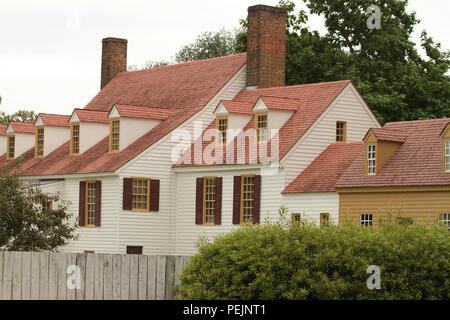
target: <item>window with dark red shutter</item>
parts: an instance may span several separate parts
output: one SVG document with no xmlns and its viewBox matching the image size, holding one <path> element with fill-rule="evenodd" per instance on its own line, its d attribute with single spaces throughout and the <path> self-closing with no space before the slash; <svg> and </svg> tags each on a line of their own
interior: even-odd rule
<svg viewBox="0 0 450 320">
<path fill-rule="evenodd" d="M 203 177 L 196 179 L 196 209 L 195 224 L 200 225 L 204 224 L 203 223 L 203 189 L 204 189 L 203 185 L 204 181 Z"/>
<path fill-rule="evenodd" d="M 101 223 L 101 191 L 102 185 L 101 181 L 96 181 L 95 186 L 96 192 L 96 196 L 95 215 L 95 225 L 96 227 L 100 227 Z"/>
<path fill-rule="evenodd" d="M 254 188 L 253 209 L 253 223 L 259 224 L 260 222 L 260 211 L 261 191 L 261 176 L 257 174 L 254 178 Z"/>
<path fill-rule="evenodd" d="M 160 180 L 151 179 L 150 182 L 150 211 L 159 211 L 159 207 L 160 187 Z"/>
<path fill-rule="evenodd" d="M 234 176 L 233 195 L 233 224 L 240 224 L 241 206 L 241 176 Z"/>
<path fill-rule="evenodd" d="M 216 177 L 215 198 L 215 225 L 221 225 L 222 215 L 222 181 L 223 181 L 222 177 Z"/>
<path fill-rule="evenodd" d="M 80 181 L 79 186 L 79 226 L 85 226 L 86 201 L 85 196 L 86 198 L 86 182 L 84 181 Z"/>
<path fill-rule="evenodd" d="M 123 210 L 131 210 L 132 208 L 132 179 L 130 178 L 124 178 L 123 181 Z"/>
</svg>

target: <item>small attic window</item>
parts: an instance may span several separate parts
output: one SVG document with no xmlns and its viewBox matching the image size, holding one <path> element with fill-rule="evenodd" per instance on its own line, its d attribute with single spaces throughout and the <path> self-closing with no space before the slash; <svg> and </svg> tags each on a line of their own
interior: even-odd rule
<svg viewBox="0 0 450 320">
<path fill-rule="evenodd" d="M 37 127 L 39 128 L 36 128 L 35 138 L 36 136 L 35 149 L 35 157 L 43 157 L 44 153 L 44 127 Z"/>
<path fill-rule="evenodd" d="M 445 140 L 445 172 L 450 172 L 450 140 Z"/>
<path fill-rule="evenodd" d="M 376 173 L 376 145 L 374 144 L 372 144 L 367 146 L 367 174 L 370 175 L 375 175 Z"/>
<path fill-rule="evenodd" d="M 336 143 L 345 143 L 346 141 L 346 122 L 344 121 L 337 121 L 336 124 Z"/>
<path fill-rule="evenodd" d="M 227 141 L 228 118 L 227 116 L 220 116 L 222 117 L 217 117 L 216 122 L 217 132 L 218 134 L 217 139 L 218 145 L 226 145 Z"/>
<path fill-rule="evenodd" d="M 267 142 L 268 138 L 268 114 L 266 113 L 260 113 L 256 115 L 256 131 L 257 141 L 258 143 L 262 143 Z"/>
<path fill-rule="evenodd" d="M 14 159 L 15 153 L 15 136 L 8 136 L 7 143 L 7 159 Z"/>
<path fill-rule="evenodd" d="M 118 152 L 120 149 L 120 119 L 111 119 L 110 122 L 110 152 Z"/>
<path fill-rule="evenodd" d="M 71 135 L 70 154 L 73 155 L 78 155 L 80 151 L 80 124 L 78 123 L 74 124 L 71 124 Z"/>
</svg>

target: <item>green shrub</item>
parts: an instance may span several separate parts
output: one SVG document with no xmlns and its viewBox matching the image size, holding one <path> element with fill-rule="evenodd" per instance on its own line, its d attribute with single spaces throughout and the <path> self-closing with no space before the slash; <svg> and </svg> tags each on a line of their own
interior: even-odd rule
<svg viewBox="0 0 450 320">
<path fill-rule="evenodd" d="M 198 252 L 184 269 L 180 277 L 180 285 L 177 289 L 180 298 L 185 299 L 396 299 L 450 299 L 450 253 L 449 249 L 450 235 L 443 226 L 426 226 L 418 224 L 387 224 L 375 229 L 351 225 L 318 227 L 310 223 L 303 222 L 287 226 L 281 223 L 242 227 L 232 232 L 218 236 L 213 242 L 205 242 L 200 245 Z M 370 274 L 366 272 L 369 265 L 378 265 L 381 270 L 381 290 L 369 290 L 366 283 Z"/>
</svg>

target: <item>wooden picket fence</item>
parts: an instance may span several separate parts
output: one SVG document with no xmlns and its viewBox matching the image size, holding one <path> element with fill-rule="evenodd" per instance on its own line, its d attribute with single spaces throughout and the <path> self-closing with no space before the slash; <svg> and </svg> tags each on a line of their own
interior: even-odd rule
<svg viewBox="0 0 450 320">
<path fill-rule="evenodd" d="M 0 252 L 0 300 L 130 300 L 169 300 L 174 299 L 174 288 L 178 281 L 176 275 L 181 273 L 183 267 L 187 264 L 189 257 L 185 256 L 158 256 L 111 254 L 60 253 L 40 252 Z"/>
</svg>

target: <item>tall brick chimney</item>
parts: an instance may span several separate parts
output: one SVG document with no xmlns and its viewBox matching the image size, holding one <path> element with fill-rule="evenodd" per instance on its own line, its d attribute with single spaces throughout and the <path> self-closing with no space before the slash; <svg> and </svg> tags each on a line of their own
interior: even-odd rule
<svg viewBox="0 0 450 320">
<path fill-rule="evenodd" d="M 121 72 L 125 72 L 127 69 L 127 39 L 113 38 L 109 37 L 102 40 L 102 55 L 101 78 L 101 89 L 103 89 L 114 76 Z"/>
<path fill-rule="evenodd" d="M 248 28 L 247 51 L 247 86 L 250 87 L 256 86 L 261 88 L 284 86 L 285 84 L 286 46 L 286 25 L 287 13 L 285 9 L 262 5 L 256 5 L 248 8 Z"/>
</svg>

